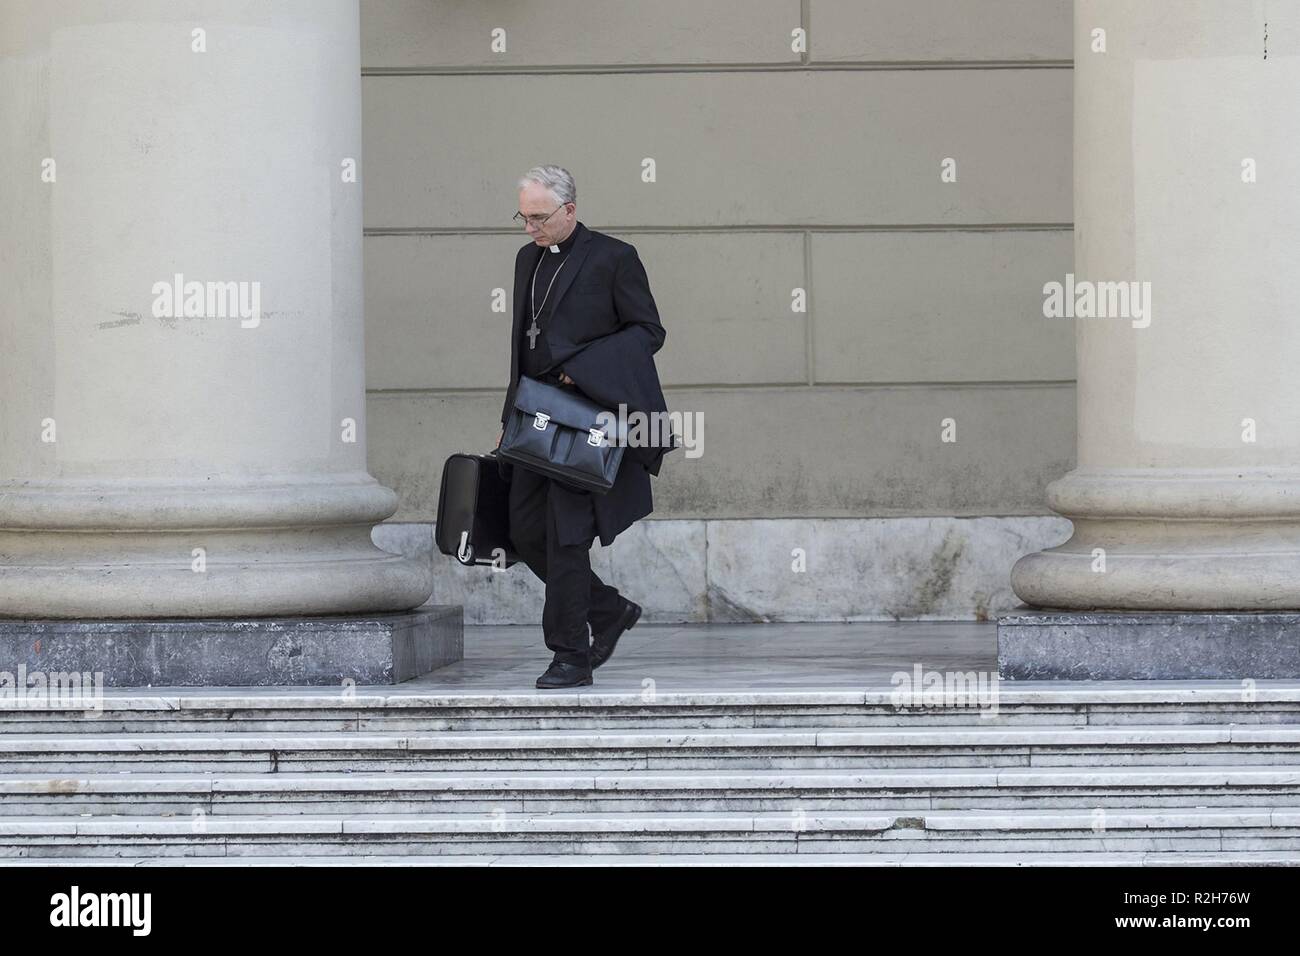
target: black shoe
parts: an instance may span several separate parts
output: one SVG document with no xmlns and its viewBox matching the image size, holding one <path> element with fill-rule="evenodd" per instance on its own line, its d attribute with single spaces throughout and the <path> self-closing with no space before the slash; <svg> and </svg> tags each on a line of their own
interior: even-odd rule
<svg viewBox="0 0 1300 956">
<path fill-rule="evenodd" d="M 610 630 L 599 635 L 593 635 L 592 643 L 589 654 L 590 664 L 593 669 L 602 665 L 613 653 L 621 635 L 636 623 L 642 611 L 641 606 L 628 600 L 618 620 Z"/>
<path fill-rule="evenodd" d="M 573 664 L 568 664 L 557 661 L 553 661 L 545 673 L 536 680 L 536 687 L 546 689 L 588 685 L 593 683 L 591 668 Z"/>
</svg>

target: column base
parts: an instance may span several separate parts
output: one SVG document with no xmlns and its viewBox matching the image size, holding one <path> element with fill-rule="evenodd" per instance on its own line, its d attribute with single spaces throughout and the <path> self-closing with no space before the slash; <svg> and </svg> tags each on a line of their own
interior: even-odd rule
<svg viewBox="0 0 1300 956">
<path fill-rule="evenodd" d="M 1061 546 L 1023 556 L 1010 571 L 1014 594 L 1031 607 L 1078 610 L 1205 611 L 1285 612 L 1300 609 L 1300 469 L 1243 469 L 1074 471 L 1047 486 L 1048 507 L 1074 522 L 1073 536 Z"/>
<path fill-rule="evenodd" d="M 364 472 L 251 480 L 0 480 L 0 616 L 19 619 L 232 619 L 318 615 L 357 615 L 408 610 L 423 605 L 433 589 L 432 566 L 426 556 L 411 558 L 382 551 L 372 543 L 372 528 L 396 511 L 398 496 Z"/>
<path fill-rule="evenodd" d="M 180 686 L 235 687 L 301 685 L 342 687 L 345 679 L 364 685 L 399 683 L 463 659 L 463 614 L 461 606 L 435 605 L 409 611 L 361 615 L 264 618 L 237 620 L 187 619 L 157 620 L 0 620 L 0 672 L 8 672 L 9 687 L 0 676 L 0 702 L 24 692 L 24 682 L 15 678 L 25 672 L 27 693 L 31 695 L 32 675 L 80 674 L 103 687 Z"/>
<path fill-rule="evenodd" d="M 1085 612 L 1021 608 L 998 619 L 998 668 L 1003 679 L 1027 680 L 1300 679 L 1300 612 L 1276 613 L 1233 612 L 1193 613 L 1149 611 Z"/>
</svg>

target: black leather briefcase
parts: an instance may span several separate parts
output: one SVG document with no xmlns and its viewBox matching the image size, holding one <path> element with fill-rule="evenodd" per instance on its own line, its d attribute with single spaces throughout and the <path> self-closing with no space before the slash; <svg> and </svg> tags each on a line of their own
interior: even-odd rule
<svg viewBox="0 0 1300 956">
<path fill-rule="evenodd" d="M 509 483 L 499 475 L 495 454 L 480 455 L 457 453 L 446 459 L 441 478 L 435 539 L 441 553 L 453 556 L 464 565 L 493 564 L 498 556 L 504 556 L 504 566 L 508 567 L 520 560 L 509 539 Z"/>
<path fill-rule="evenodd" d="M 618 435 L 614 416 L 573 389 L 550 385 L 527 376 L 521 376 L 515 391 L 514 406 L 507 420 L 498 453 L 502 460 L 545 475 L 584 490 L 603 495 L 613 487 L 625 449 L 625 436 Z"/>
</svg>

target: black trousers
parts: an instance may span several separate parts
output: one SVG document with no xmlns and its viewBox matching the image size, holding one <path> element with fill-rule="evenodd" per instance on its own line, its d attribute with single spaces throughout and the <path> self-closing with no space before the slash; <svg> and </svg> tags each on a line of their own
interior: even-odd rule
<svg viewBox="0 0 1300 956">
<path fill-rule="evenodd" d="M 611 628 L 625 603 L 617 589 L 602 582 L 591 568 L 589 551 L 597 532 L 589 495 L 516 465 L 511 470 L 509 503 L 510 537 L 520 557 L 546 586 L 543 616 L 544 640 L 558 662 L 587 666 L 591 634 Z M 562 545 L 556 532 L 556 520 L 575 521 L 575 515 L 585 515 L 584 527 L 577 529 L 580 544 Z"/>
</svg>

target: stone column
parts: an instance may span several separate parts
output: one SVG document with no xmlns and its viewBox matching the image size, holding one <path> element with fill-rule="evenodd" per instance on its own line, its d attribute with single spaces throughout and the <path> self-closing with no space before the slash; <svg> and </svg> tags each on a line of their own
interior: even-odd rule
<svg viewBox="0 0 1300 956">
<path fill-rule="evenodd" d="M 188 2 L 184 0 L 6 0 L 0 7 L 0 507 L 0 615 L 13 618 L 251 617 L 400 610 L 419 605 L 432 590 L 428 566 L 374 548 L 369 529 L 395 511 L 397 497 L 367 474 L 363 368 L 361 116 L 358 0 L 278 0 L 271 2 Z"/>
<path fill-rule="evenodd" d="M 1300 5 L 1244 0 L 1075 0 L 1075 280 L 1151 283 L 1148 317 L 1077 318 L 1078 392 L 1078 468 L 1048 487 L 1049 506 L 1074 522 L 1074 536 L 1063 546 L 1022 558 L 1012 572 L 1012 588 L 1029 605 L 1069 609 L 1300 609 L 1300 330 L 1296 291 L 1300 254 L 1300 116 L 1295 105 L 1300 82 Z"/>
</svg>

